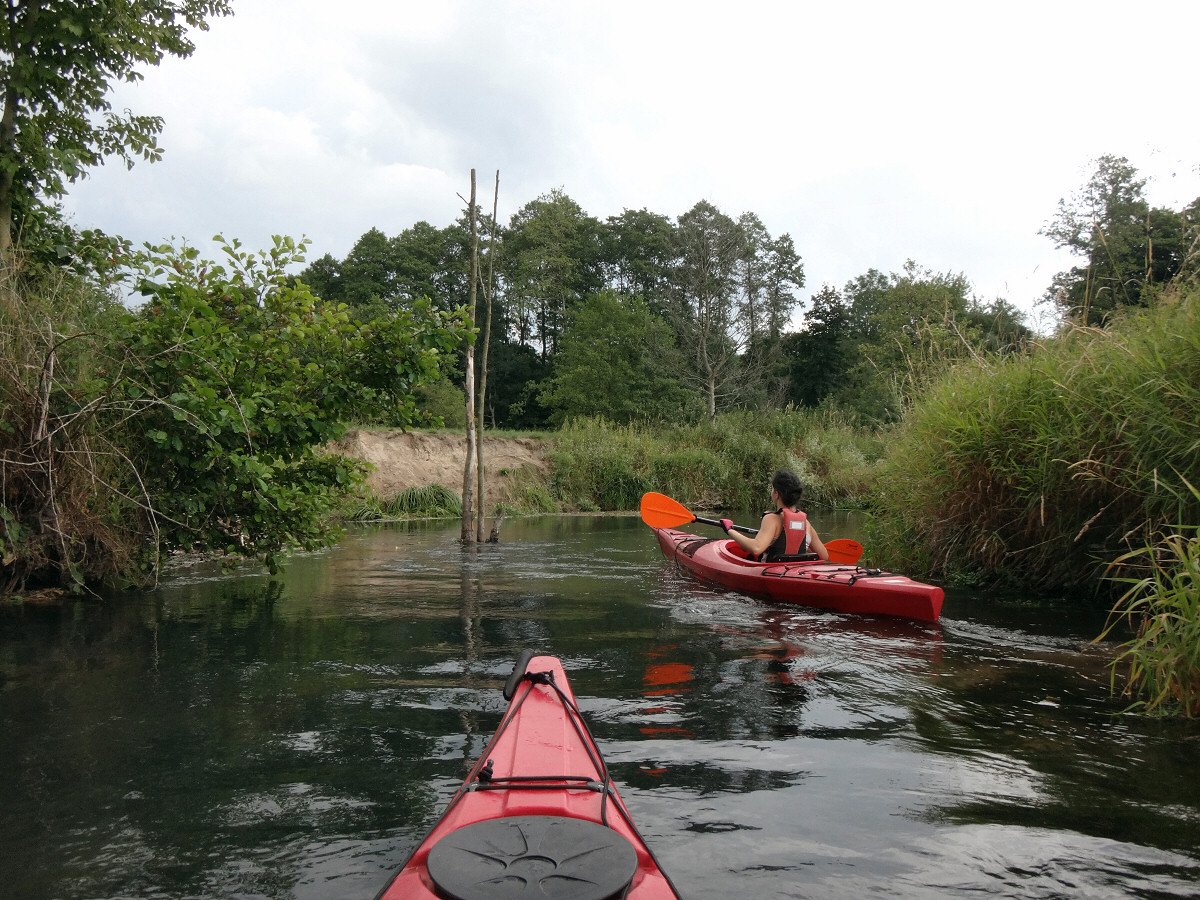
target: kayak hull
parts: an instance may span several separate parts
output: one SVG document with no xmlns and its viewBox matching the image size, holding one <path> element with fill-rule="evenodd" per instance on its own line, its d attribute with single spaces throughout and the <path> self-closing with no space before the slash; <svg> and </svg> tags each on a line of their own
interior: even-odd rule
<svg viewBox="0 0 1200 900">
<path fill-rule="evenodd" d="M 942 588 L 915 581 L 905 576 L 855 565 L 814 562 L 762 563 L 750 560 L 734 541 L 725 539 L 708 539 L 675 529 L 653 528 L 664 555 L 701 580 L 756 596 L 844 613 L 898 617 L 936 623 L 940 617 L 944 596 Z"/>
<path fill-rule="evenodd" d="M 605 897 L 604 878 L 621 878 L 616 895 L 637 900 L 678 900 L 678 894 L 646 845 L 609 777 L 599 750 L 580 716 L 561 661 L 551 656 L 522 656 L 504 694 L 511 697 L 506 714 L 489 745 L 440 818 L 377 899 L 535 896 L 539 878 L 553 897 Z M 580 846 L 565 850 L 564 842 L 597 840 L 597 848 Z M 480 875 L 469 872 L 469 864 L 485 857 Z M 465 845 L 477 831 L 482 842 L 477 850 Z M 584 858 L 592 860 L 593 871 L 585 872 L 578 868 Z M 463 879 L 472 882 L 465 887 L 456 883 Z"/>
</svg>

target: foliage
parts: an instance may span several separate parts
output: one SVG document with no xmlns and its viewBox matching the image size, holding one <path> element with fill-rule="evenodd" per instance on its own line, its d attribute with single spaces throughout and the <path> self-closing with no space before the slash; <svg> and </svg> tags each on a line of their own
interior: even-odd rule
<svg viewBox="0 0 1200 900">
<path fill-rule="evenodd" d="M 637 297 L 624 300 L 611 290 L 593 295 L 573 311 L 554 366 L 554 374 L 538 397 L 542 406 L 555 411 L 550 422 L 579 417 L 600 417 L 619 424 L 640 420 L 692 419 L 699 411 L 694 397 L 683 387 L 677 374 L 681 363 L 670 328 Z"/>
<path fill-rule="evenodd" d="M 673 292 L 669 315 L 688 365 L 684 371 L 690 386 L 702 394 L 710 417 L 735 396 L 746 383 L 738 378 L 740 344 L 735 305 L 737 294 L 736 267 L 744 254 L 745 236 L 731 218 L 706 201 L 702 201 L 680 217 L 675 237 L 679 262 L 672 282 Z"/>
<path fill-rule="evenodd" d="M 1164 286 L 1184 269 L 1188 256 L 1200 238 L 1200 197 L 1182 212 L 1150 207 L 1143 193 L 1146 183 L 1124 157 L 1101 156 L 1087 185 L 1069 201 L 1060 200 L 1056 217 L 1043 231 L 1059 248 L 1065 248 L 1084 258 L 1085 264 L 1056 275 L 1045 299 L 1057 306 L 1062 314 L 1076 323 L 1105 325 L 1115 311 L 1125 307 L 1145 307 L 1151 305 Z"/>
<path fill-rule="evenodd" d="M 791 402 L 813 407 L 829 401 L 866 423 L 880 425 L 898 421 L 912 402 L 923 395 L 944 371 L 962 359 L 981 354 L 1023 352 L 1032 335 L 1018 310 L 1000 298 L 987 305 L 970 295 L 971 287 L 965 276 L 931 272 L 909 260 L 901 273 L 885 274 L 873 269 L 847 283 L 842 294 L 828 286 L 814 296 L 804 331 L 784 338 L 784 352 L 791 360 Z"/>
<path fill-rule="evenodd" d="M 486 425 L 493 428 L 498 426 L 526 430 L 545 427 L 549 413 L 539 403 L 538 394 L 550 370 L 550 364 L 541 359 L 534 348 L 522 344 L 499 340 L 494 330 L 488 358 L 489 380 L 483 419 Z"/>
<path fill-rule="evenodd" d="M 674 227 L 669 218 L 643 208 L 639 210 L 625 210 L 619 215 L 608 218 L 600 236 L 601 250 L 600 265 L 606 285 L 621 295 L 641 298 L 656 316 L 665 314 L 669 300 L 670 283 L 675 262 Z"/>
<path fill-rule="evenodd" d="M 0 126 L 0 255 L 7 256 L 12 247 L 14 229 L 43 199 L 63 196 L 67 185 L 108 156 L 117 156 L 130 166 L 137 157 L 153 161 L 162 155 L 155 139 L 163 127 L 160 117 L 113 113 L 107 95 L 112 82 L 140 80 L 139 66 L 157 65 L 166 54 L 186 58 L 194 49 L 187 30 L 207 28 L 207 19 L 231 14 L 230 0 L 111 0 L 101 3 L 70 0 L 10 3 L 0 21 L 0 88 L 3 110 Z"/>
<path fill-rule="evenodd" d="M 1108 636 L 1119 621 L 1128 621 L 1137 633 L 1112 664 L 1114 690 L 1118 669 L 1125 667 L 1127 674 L 1124 695 L 1136 699 L 1134 706 L 1147 712 L 1180 713 L 1190 718 L 1200 714 L 1200 528 L 1179 526 L 1177 532 L 1163 537 L 1155 544 L 1148 544 L 1119 558 L 1114 565 L 1124 569 L 1139 563 L 1145 573 L 1139 577 L 1121 577 L 1116 580 L 1130 585 L 1113 610 L 1114 619 L 1098 640 Z M 1192 494 L 1200 502 L 1200 493 L 1188 483 Z"/>
<path fill-rule="evenodd" d="M 528 203 L 512 216 L 504 241 L 504 254 L 500 262 L 500 270 L 507 283 L 507 320 L 517 342 L 537 347 L 544 363 L 556 352 L 570 312 L 586 297 L 601 289 L 599 223 L 561 190 L 554 190 Z"/>
<path fill-rule="evenodd" d="M 788 333 L 805 267 L 789 235 L 773 236 L 753 211 L 733 218 L 703 200 L 675 221 L 647 210 L 627 210 L 600 223 L 559 189 L 523 206 L 505 227 L 483 220 L 497 231 L 487 250 L 496 253 L 495 325 L 488 343 L 488 390 L 483 418 L 491 427 L 537 428 L 575 416 L 602 416 L 615 423 L 675 414 L 685 422 L 693 415 L 673 381 L 701 400 L 710 415 L 734 409 L 762 410 L 831 404 L 870 427 L 896 422 L 947 366 L 972 354 L 1021 352 L 1031 335 L 1018 310 L 1000 297 L 986 304 L 973 296 L 965 275 L 931 272 L 910 261 L 899 274 L 871 270 L 847 283 L 843 293 L 827 286 L 813 296 L 801 332 Z M 345 260 L 319 259 L 302 276 L 324 299 L 350 301 L 360 321 L 405 305 L 425 290 L 438 308 L 448 308 L 466 296 L 465 227 L 461 221 L 442 231 L 422 222 L 393 239 L 373 229 L 362 236 Z M 603 353 L 584 339 L 590 335 L 618 342 L 615 353 Z M 651 400 L 622 396 L 650 385 L 668 389 Z M 619 314 L 601 322 L 600 307 Z"/>
<path fill-rule="evenodd" d="M 439 230 L 423 220 L 390 239 L 375 227 L 362 235 L 342 261 L 335 260 L 328 254 L 315 261 L 301 273 L 300 280 L 310 285 L 314 293 L 327 302 L 343 302 L 357 310 L 368 309 L 376 312 L 409 309 L 422 300 L 429 300 L 442 311 L 451 311 L 467 303 L 469 274 L 469 233 L 458 222 Z"/>
<path fill-rule="evenodd" d="M 425 424 L 440 425 L 448 428 L 461 429 L 465 427 L 466 421 L 465 405 L 466 400 L 464 391 L 445 377 L 418 384 L 415 388 L 415 398 L 420 417 Z"/>
<path fill-rule="evenodd" d="M 76 591 L 91 583 L 116 584 L 136 574 L 142 563 L 142 498 L 124 449 L 104 425 L 106 419 L 129 413 L 121 403 L 105 396 L 103 370 L 114 331 L 128 314 L 111 294 L 67 271 L 53 272 L 37 265 L 28 278 L 12 265 L 1 273 L 7 278 L 0 291 L 19 300 L 11 305 L 0 305 L 0 594 L 22 591 L 27 586 L 56 585 Z"/>
<path fill-rule="evenodd" d="M 1095 587 L 1103 562 L 1128 549 L 1128 537 L 1172 522 L 1200 520 L 1200 504 L 1184 489 L 1176 473 L 1200 472 L 1200 443 L 1195 439 L 1200 403 L 1200 290 L 1171 296 L 1157 308 L 1115 321 L 1109 331 L 1076 327 L 1040 346 L 1030 356 L 981 357 L 957 366 L 915 406 L 897 432 L 879 479 L 873 540 L 898 566 L 936 576 L 967 568 L 994 578 L 1006 577 L 1032 590 L 1085 590 Z"/>
<path fill-rule="evenodd" d="M 139 257 L 140 289 L 150 300 L 138 317 L 127 324 L 120 337 L 129 354 L 111 390 L 137 409 L 134 417 L 112 424 L 130 430 L 129 445 L 138 448 L 135 460 L 153 504 L 151 511 L 164 547 L 224 551 L 273 561 L 276 552 L 292 547 L 316 548 L 333 537 L 327 519 L 364 475 L 357 466 L 318 449 L 343 434 L 342 418 L 351 410 L 369 413 L 394 425 L 411 425 L 416 415 L 413 388 L 438 374 L 441 357 L 464 339 L 464 319 L 439 315 L 426 305 L 364 325 L 352 321 L 345 306 L 324 303 L 285 275 L 286 267 L 301 260 L 304 248 L 288 238 L 276 238 L 272 249 L 258 254 L 241 251 L 239 243 L 223 244 L 224 264 L 202 261 L 194 248 L 150 247 Z"/>
</svg>

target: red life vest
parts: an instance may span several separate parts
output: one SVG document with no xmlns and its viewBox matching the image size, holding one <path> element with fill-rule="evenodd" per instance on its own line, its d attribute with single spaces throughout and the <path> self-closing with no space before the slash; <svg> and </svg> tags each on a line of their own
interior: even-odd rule
<svg viewBox="0 0 1200 900">
<path fill-rule="evenodd" d="M 784 508 L 776 511 L 783 521 L 782 531 L 764 553 L 762 558 L 767 561 L 772 561 L 786 555 L 794 555 L 806 552 L 808 541 L 807 516 L 804 512 Z"/>
</svg>

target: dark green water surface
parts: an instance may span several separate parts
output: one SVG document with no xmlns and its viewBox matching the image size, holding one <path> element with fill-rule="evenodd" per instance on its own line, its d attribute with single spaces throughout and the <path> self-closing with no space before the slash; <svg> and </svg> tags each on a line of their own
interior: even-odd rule
<svg viewBox="0 0 1200 900">
<path fill-rule="evenodd" d="M 291 559 L 281 580 L 198 567 L 170 576 L 157 591 L 53 608 L 0 608 L 0 898 L 372 898 L 427 831 L 498 723 L 505 705 L 499 691 L 517 653 L 527 647 L 562 658 L 583 710 L 639 827 L 685 897 L 1186 897 L 1200 893 L 1200 725 L 1123 716 L 1108 691 L 1107 647 L 1088 646 L 1104 620 L 1068 607 L 1048 609 L 950 592 L 940 626 L 821 613 L 705 588 L 673 569 L 636 516 L 508 520 L 500 544 L 462 549 L 456 523 L 421 523 L 353 531 L 336 550 Z M 856 537 L 845 520 L 813 516 L 824 537 Z"/>
</svg>

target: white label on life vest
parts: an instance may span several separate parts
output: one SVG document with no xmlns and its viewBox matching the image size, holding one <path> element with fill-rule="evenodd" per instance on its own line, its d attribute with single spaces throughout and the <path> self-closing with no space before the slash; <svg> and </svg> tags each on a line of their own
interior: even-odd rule
<svg viewBox="0 0 1200 900">
<path fill-rule="evenodd" d="M 789 530 L 805 530 L 805 523 L 803 522 L 793 521 L 789 523 Z"/>
</svg>

